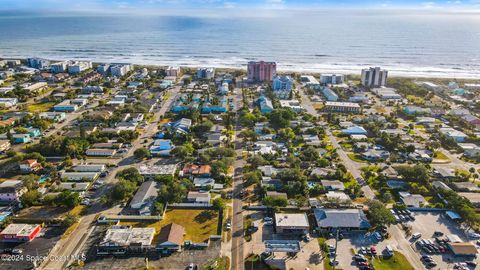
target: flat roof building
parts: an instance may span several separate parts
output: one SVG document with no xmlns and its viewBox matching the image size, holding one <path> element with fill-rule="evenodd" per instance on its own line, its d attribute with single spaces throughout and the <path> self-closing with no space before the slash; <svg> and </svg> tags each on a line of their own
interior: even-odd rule
<svg viewBox="0 0 480 270">
<path fill-rule="evenodd" d="M 371 227 L 363 211 L 359 209 L 323 209 L 316 208 L 314 211 L 314 215 L 319 229 L 329 230 L 334 229 L 340 228 L 350 230 L 365 230 Z"/>
<path fill-rule="evenodd" d="M 360 105 L 358 103 L 346 102 L 336 102 L 328 101 L 326 102 L 325 103 L 325 111 L 338 112 L 357 113 L 359 113 L 361 109 Z"/>
<path fill-rule="evenodd" d="M 282 233 L 295 234 L 304 234 L 308 233 L 310 227 L 306 213 L 296 213 L 292 214 L 282 213 L 276 213 L 275 216 L 276 232 L 282 234 Z"/>
</svg>

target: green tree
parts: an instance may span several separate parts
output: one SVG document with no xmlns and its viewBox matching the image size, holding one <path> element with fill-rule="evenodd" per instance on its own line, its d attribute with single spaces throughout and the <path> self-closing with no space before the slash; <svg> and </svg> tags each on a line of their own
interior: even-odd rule
<svg viewBox="0 0 480 270">
<path fill-rule="evenodd" d="M 22 205 L 26 207 L 28 207 L 36 204 L 40 201 L 41 195 L 37 190 L 30 190 L 28 191 L 22 195 L 21 200 Z"/>
<path fill-rule="evenodd" d="M 263 204 L 269 207 L 275 208 L 280 207 L 286 207 L 288 203 L 288 201 L 286 198 L 282 197 L 278 197 L 266 196 L 263 201 Z"/>
<path fill-rule="evenodd" d="M 223 210 L 225 207 L 226 206 L 224 200 L 221 198 L 217 198 L 213 200 L 212 204 L 213 208 L 219 211 Z"/>
<path fill-rule="evenodd" d="M 390 225 L 394 223 L 395 222 L 395 218 L 391 212 L 387 209 L 383 203 L 377 200 L 370 200 L 365 204 L 367 205 L 369 209 L 368 213 L 371 224 L 376 225 Z"/>
<path fill-rule="evenodd" d="M 124 201 L 132 197 L 136 189 L 136 185 L 135 182 L 133 182 L 125 180 L 120 180 L 113 188 L 111 193 L 111 197 L 113 201 Z"/>
<path fill-rule="evenodd" d="M 136 159 L 141 160 L 145 159 L 146 158 L 150 157 L 150 153 L 149 150 L 144 147 L 140 147 L 142 148 L 139 148 L 134 151 L 134 155 Z"/>
</svg>

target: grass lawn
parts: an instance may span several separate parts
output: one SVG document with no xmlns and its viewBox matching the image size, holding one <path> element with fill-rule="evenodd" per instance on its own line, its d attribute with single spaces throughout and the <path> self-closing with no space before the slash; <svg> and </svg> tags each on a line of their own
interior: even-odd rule
<svg viewBox="0 0 480 270">
<path fill-rule="evenodd" d="M 439 151 L 435 151 L 433 156 L 435 159 L 444 160 L 449 160 L 449 159 L 443 152 Z"/>
<path fill-rule="evenodd" d="M 226 256 L 224 256 L 222 257 L 217 259 L 210 263 L 202 269 L 205 270 L 229 270 L 230 268 L 230 258 Z"/>
<path fill-rule="evenodd" d="M 360 155 L 352 153 L 347 154 L 347 156 L 352 160 L 356 162 L 364 163 L 368 163 L 368 162 L 362 159 Z"/>
<path fill-rule="evenodd" d="M 183 240 L 189 240 L 195 243 L 199 243 L 206 242 L 210 235 L 217 235 L 219 213 L 213 210 L 195 209 L 173 209 L 166 212 L 163 220 L 149 224 L 137 222 L 122 222 L 122 224 L 129 225 L 136 227 L 148 227 L 155 228 L 156 234 L 160 234 L 161 228 L 171 223 L 175 223 L 185 227 L 186 234 Z"/>
<path fill-rule="evenodd" d="M 259 255 L 252 254 L 245 259 L 244 267 L 245 265 L 245 270 L 270 270 L 271 268 L 266 264 L 262 261 Z"/>
<path fill-rule="evenodd" d="M 55 104 L 54 102 L 46 102 L 48 103 L 30 104 L 27 107 L 27 111 L 32 113 L 36 113 L 45 112 L 49 111 Z"/>
<path fill-rule="evenodd" d="M 387 257 L 379 256 L 373 260 L 373 264 L 375 269 L 378 270 L 412 270 L 414 269 L 405 257 L 404 255 L 399 252 L 395 251 L 393 256 L 391 257 Z"/>
</svg>

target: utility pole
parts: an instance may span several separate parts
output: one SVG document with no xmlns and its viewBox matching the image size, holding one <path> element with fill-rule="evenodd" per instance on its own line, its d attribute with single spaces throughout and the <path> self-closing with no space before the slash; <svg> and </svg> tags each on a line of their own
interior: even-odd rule
<svg viewBox="0 0 480 270">
<path fill-rule="evenodd" d="M 333 260 L 332 264 L 333 268 L 333 270 L 337 269 L 336 268 L 336 263 L 337 249 L 339 234 L 339 230 L 337 227 L 335 237 L 335 246 Z"/>
</svg>

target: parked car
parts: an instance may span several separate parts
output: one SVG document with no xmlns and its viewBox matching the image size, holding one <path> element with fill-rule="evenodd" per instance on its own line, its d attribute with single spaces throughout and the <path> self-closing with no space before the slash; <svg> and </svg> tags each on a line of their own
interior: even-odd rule
<svg viewBox="0 0 480 270">
<path fill-rule="evenodd" d="M 412 235 L 412 239 L 417 239 L 421 237 L 422 236 L 421 233 L 417 233 L 419 232 L 415 233 Z"/>
</svg>

